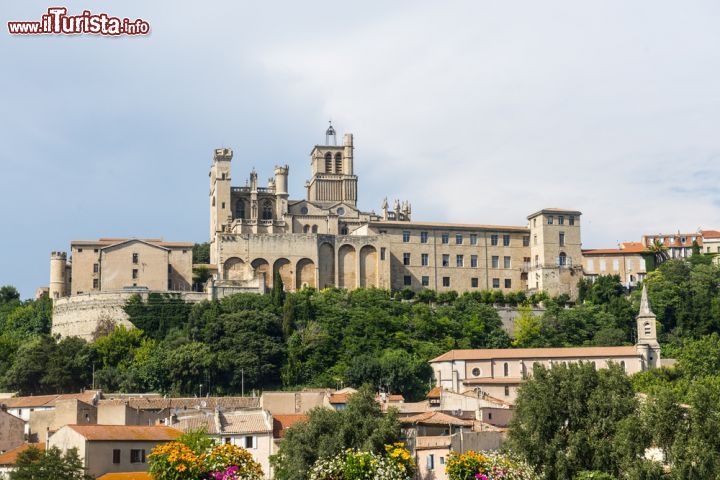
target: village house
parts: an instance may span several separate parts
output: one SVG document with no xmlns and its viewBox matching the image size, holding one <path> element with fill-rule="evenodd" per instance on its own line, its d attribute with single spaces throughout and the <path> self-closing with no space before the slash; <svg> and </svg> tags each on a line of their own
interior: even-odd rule
<svg viewBox="0 0 720 480">
<path fill-rule="evenodd" d="M 25 441 L 25 422 L 21 419 L 0 409 L 0 453 L 4 453 L 17 447 Z"/>
<path fill-rule="evenodd" d="M 19 446 L 0 454 L 0 480 L 9 480 L 11 472 L 15 471 L 17 458 L 19 454 L 32 447 L 42 450 L 45 450 L 45 445 L 41 443 L 24 443 Z"/>
<path fill-rule="evenodd" d="M 175 440 L 182 432 L 176 429 L 164 426 L 130 426 L 108 425 L 66 425 L 60 429 L 49 438 L 49 447 L 58 447 L 63 453 L 73 448 L 77 450 L 87 472 L 94 477 L 109 473 L 148 471 L 147 456 L 156 445 Z"/>
</svg>

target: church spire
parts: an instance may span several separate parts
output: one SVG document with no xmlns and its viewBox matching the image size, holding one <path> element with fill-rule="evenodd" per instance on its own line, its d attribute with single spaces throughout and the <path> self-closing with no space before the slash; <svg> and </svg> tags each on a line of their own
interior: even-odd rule
<svg viewBox="0 0 720 480">
<path fill-rule="evenodd" d="M 639 312 L 638 317 L 655 317 L 655 315 L 652 311 L 649 304 L 647 290 L 647 286 L 643 285 Z"/>
</svg>

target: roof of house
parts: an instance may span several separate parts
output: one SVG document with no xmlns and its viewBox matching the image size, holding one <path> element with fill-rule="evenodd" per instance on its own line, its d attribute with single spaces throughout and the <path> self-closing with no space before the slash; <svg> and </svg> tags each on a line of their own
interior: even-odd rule
<svg viewBox="0 0 720 480">
<path fill-rule="evenodd" d="M 86 390 L 85 392 L 74 394 L 60 394 L 33 396 L 17 397 L 8 398 L 0 400 L 0 404 L 4 404 L 8 408 L 27 408 L 50 407 L 54 407 L 57 400 L 78 400 L 87 403 L 92 403 L 94 398 L 101 395 L 101 392 L 97 390 Z"/>
<path fill-rule="evenodd" d="M 703 238 L 706 239 L 720 239 L 720 231 L 714 230 L 702 230 L 701 233 Z"/>
<path fill-rule="evenodd" d="M 647 243 L 648 239 L 656 240 L 655 239 L 662 241 L 666 247 L 692 247 L 693 243 L 693 239 L 697 242 L 699 246 L 702 246 L 702 238 L 701 234 L 695 233 L 679 233 L 674 233 L 662 234 L 662 233 L 646 235 L 642 235 L 643 243 Z M 682 242 L 682 237 L 684 237 L 686 241 Z M 672 239 L 672 241 L 668 240 Z"/>
<path fill-rule="evenodd" d="M 437 411 L 432 411 L 401 418 L 399 420 L 401 424 L 413 424 L 436 425 L 472 426 L 473 422 L 469 420 L 465 420 Z"/>
<path fill-rule="evenodd" d="M 173 440 L 182 434 L 181 430 L 165 426 L 137 426 L 115 425 L 67 425 L 62 428 L 68 428 L 73 430 L 81 435 L 88 440 L 93 441 L 169 441 Z"/>
<path fill-rule="evenodd" d="M 290 414 L 286 415 L 277 415 L 273 416 L 273 438 L 283 438 L 285 435 L 285 430 L 290 427 L 299 422 L 303 422 L 309 419 L 309 415 L 297 414 Z"/>
<path fill-rule="evenodd" d="M 208 413 L 210 412 L 199 412 L 195 415 L 181 417 L 173 427 L 184 432 L 204 428 L 208 434 L 262 433 L 272 431 L 272 427 L 269 423 L 264 413 L 258 410 L 250 412 L 246 411 L 224 412 Z"/>
<path fill-rule="evenodd" d="M 151 410 L 174 409 L 182 410 L 195 409 L 203 409 L 212 410 L 216 409 L 225 410 L 233 410 L 255 408 L 260 408 L 260 397 L 204 397 L 198 398 L 194 397 L 184 398 L 135 397 L 127 397 L 99 401 L 99 405 L 118 405 L 127 404 L 129 407 L 142 410 Z"/>
<path fill-rule="evenodd" d="M 152 480 L 152 477 L 149 472 L 116 472 L 114 473 L 107 473 L 96 480 Z"/>
<path fill-rule="evenodd" d="M 428 392 L 427 397 L 428 398 L 441 398 L 442 388 L 438 386 L 433 388 Z"/>
<path fill-rule="evenodd" d="M 473 230 L 490 230 L 507 231 L 530 232 L 527 226 L 503 226 L 497 225 L 475 224 L 446 223 L 438 222 L 401 221 L 372 221 L 368 223 L 375 227 L 380 227 L 385 226 L 389 227 L 410 228 L 414 227 L 425 228 L 439 228 Z"/>
<path fill-rule="evenodd" d="M 2 454 L 0 454 L 0 465 L 13 465 L 16 463 L 17 457 L 19 454 L 32 447 L 34 447 L 40 450 L 45 450 L 45 443 L 27 443 L 21 445 Z"/>
<path fill-rule="evenodd" d="M 529 348 L 507 349 L 479 349 L 451 350 L 431 360 L 430 362 L 436 362 L 460 360 L 518 359 L 563 358 L 588 357 L 611 357 L 634 356 L 638 355 L 636 348 L 633 346 L 621 346 L 619 347 L 571 347 L 549 348 Z"/>
<path fill-rule="evenodd" d="M 108 473 L 101 476 L 96 480 L 152 480 L 152 477 L 149 472 L 116 472 L 114 473 Z"/>
<path fill-rule="evenodd" d="M 441 449 L 445 448 L 449 448 L 451 444 L 451 437 L 446 435 L 442 436 L 415 436 L 415 450 Z"/>
<path fill-rule="evenodd" d="M 334 404 L 346 404 L 349 398 L 349 397 L 353 395 L 353 393 L 332 393 L 330 396 L 329 403 Z"/>
<path fill-rule="evenodd" d="M 137 240 L 150 244 L 166 247 L 175 247 L 192 248 L 194 243 L 188 242 L 168 242 L 161 239 L 153 238 L 146 239 L 134 238 L 100 238 L 97 240 L 75 240 L 71 241 L 71 246 L 93 246 L 104 247 L 118 244 L 130 241 Z"/>
<path fill-rule="evenodd" d="M 582 250 L 582 255 L 616 255 L 639 254 L 647 251 L 646 246 L 640 242 L 622 242 L 619 248 L 609 249 L 588 249 Z"/>
</svg>

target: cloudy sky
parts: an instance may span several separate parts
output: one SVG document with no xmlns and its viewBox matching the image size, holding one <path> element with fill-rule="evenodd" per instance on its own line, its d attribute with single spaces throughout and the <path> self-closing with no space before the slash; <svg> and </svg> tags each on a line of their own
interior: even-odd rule
<svg viewBox="0 0 720 480">
<path fill-rule="evenodd" d="M 242 184 L 252 166 L 266 179 L 275 164 L 290 164 L 291 196 L 303 197 L 311 146 L 322 141 L 329 118 L 340 132 L 355 133 L 361 208 L 378 210 L 383 197 L 407 199 L 413 203 L 414 219 L 523 225 L 528 214 L 543 207 L 568 207 L 583 211 L 583 245 L 603 248 L 650 233 L 720 227 L 720 28 L 720 3 L 712 1 L 473 1 L 343 2 L 145 1 L 131 0 L 44 2 L 26 0 L 0 6 L 0 199 L 4 208 L 0 242 L 0 284 L 15 284 L 25 298 L 49 281 L 49 251 L 67 249 L 71 240 L 115 236 L 162 237 L 169 240 L 206 241 L 208 234 L 208 171 L 213 147 L 228 146 L 235 150 L 233 183 Z M 84 10 L 150 21 L 152 32 L 148 37 L 39 36 L 15 37 L 6 33 L 7 20 L 35 20 L 59 2 L 75 14 Z"/>
</svg>

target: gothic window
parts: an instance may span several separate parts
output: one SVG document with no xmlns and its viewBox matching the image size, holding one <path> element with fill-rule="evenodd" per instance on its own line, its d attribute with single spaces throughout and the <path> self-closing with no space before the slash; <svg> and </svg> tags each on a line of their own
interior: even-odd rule
<svg viewBox="0 0 720 480">
<path fill-rule="evenodd" d="M 340 153 L 336 153 L 335 158 L 335 173 L 342 173 L 342 157 Z"/>
<path fill-rule="evenodd" d="M 348 228 L 347 226 L 343 226 L 341 229 L 341 235 L 348 235 Z"/>
<path fill-rule="evenodd" d="M 310 226 L 308 225 L 304 225 L 303 229 L 303 233 L 308 233 L 310 228 Z"/>
<path fill-rule="evenodd" d="M 312 233 L 317 233 L 318 231 L 318 227 L 317 225 L 313 225 L 312 228 Z"/>
<path fill-rule="evenodd" d="M 272 209 L 272 203 L 268 201 L 267 201 L 263 203 L 262 210 L 262 219 L 265 220 L 270 220 L 273 218 Z"/>
<path fill-rule="evenodd" d="M 245 202 L 242 200 L 238 200 L 236 203 L 236 212 L 235 216 L 236 218 L 245 219 L 246 217 L 245 206 Z"/>
<path fill-rule="evenodd" d="M 332 157 L 331 153 L 327 152 L 325 156 L 325 173 L 332 173 Z"/>
<path fill-rule="evenodd" d="M 506 361 L 504 364 L 504 376 L 507 377 L 509 376 L 509 365 Z"/>
</svg>

